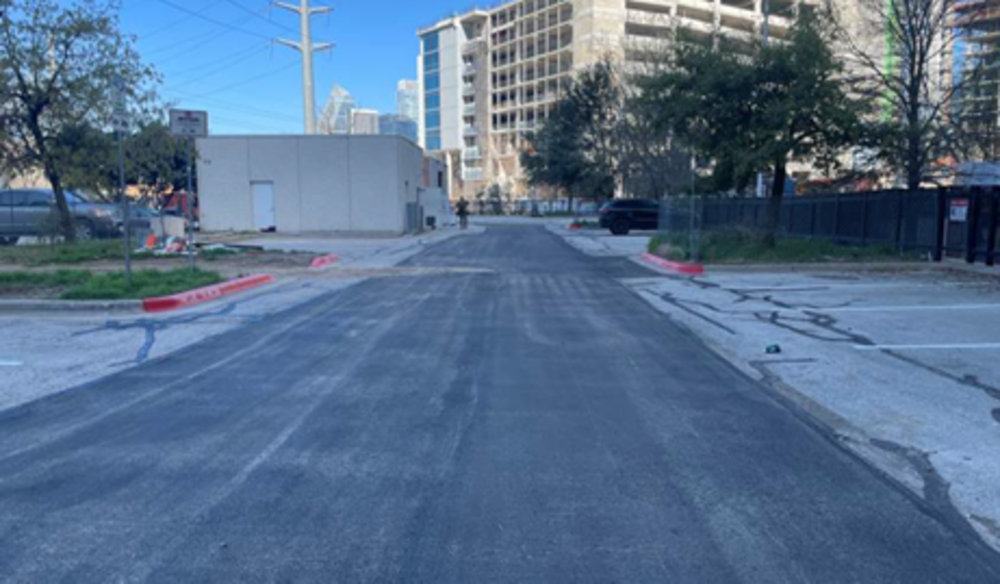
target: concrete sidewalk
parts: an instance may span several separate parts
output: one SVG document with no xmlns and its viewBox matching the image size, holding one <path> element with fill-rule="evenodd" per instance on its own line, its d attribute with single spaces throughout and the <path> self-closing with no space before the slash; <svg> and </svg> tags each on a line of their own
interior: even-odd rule
<svg viewBox="0 0 1000 584">
<path fill-rule="evenodd" d="M 727 359 L 764 382 L 835 431 L 842 441 L 929 501 L 947 505 L 996 547 L 1000 547 L 1000 278 L 934 268 L 884 269 L 837 271 L 828 267 L 811 272 L 770 273 L 729 271 L 696 278 L 664 277 L 630 280 L 626 284 L 655 307 L 691 329 Z M 767 347 L 780 347 L 781 354 L 767 354 Z"/>
</svg>

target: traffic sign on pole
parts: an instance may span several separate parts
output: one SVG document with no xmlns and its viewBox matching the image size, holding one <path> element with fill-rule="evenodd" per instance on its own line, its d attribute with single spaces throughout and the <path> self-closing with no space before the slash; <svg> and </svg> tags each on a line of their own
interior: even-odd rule
<svg viewBox="0 0 1000 584">
<path fill-rule="evenodd" d="M 170 129 L 172 134 L 177 137 L 190 138 L 200 138 L 208 136 L 208 113 L 204 111 L 184 110 L 170 110 Z"/>
<path fill-rule="evenodd" d="M 192 167 L 192 145 L 195 139 L 208 136 L 208 113 L 204 111 L 184 110 L 169 110 L 171 135 L 185 139 L 187 156 L 187 191 L 185 199 L 186 205 L 186 213 L 188 224 L 188 246 L 191 269 L 196 269 L 194 218 L 194 205 L 195 197 L 193 192 Z"/>
</svg>

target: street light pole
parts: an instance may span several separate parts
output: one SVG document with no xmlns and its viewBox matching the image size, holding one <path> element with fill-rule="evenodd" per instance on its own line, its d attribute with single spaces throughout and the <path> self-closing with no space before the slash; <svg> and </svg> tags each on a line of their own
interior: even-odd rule
<svg viewBox="0 0 1000 584">
<path fill-rule="evenodd" d="M 124 144 L 123 130 L 119 129 L 115 131 L 117 143 L 118 171 L 119 179 L 119 194 L 123 220 L 124 238 L 124 251 L 126 275 L 129 287 L 133 285 L 132 261 L 131 256 L 132 248 L 131 227 L 130 206 L 126 192 L 126 185 L 124 163 Z"/>
<path fill-rule="evenodd" d="M 762 39 L 765 46 L 769 44 L 770 36 L 770 25 L 769 21 L 770 13 L 770 0 L 762 0 L 762 10 L 763 14 L 762 31 Z M 765 189 L 765 184 L 763 172 L 758 172 L 756 188 L 758 198 L 763 198 Z"/>
<path fill-rule="evenodd" d="M 193 183 L 192 160 L 192 143 L 195 138 L 189 137 L 185 139 L 186 145 L 187 171 L 187 192 L 184 201 L 186 208 L 186 212 L 188 227 L 188 249 L 189 261 L 192 272 L 196 270 L 197 266 L 196 261 L 195 240 L 194 217 L 194 202 Z"/>
<path fill-rule="evenodd" d="M 302 55 L 303 96 L 304 118 L 304 134 L 316 134 L 316 116 L 313 63 L 313 53 L 317 51 L 330 50 L 334 45 L 330 43 L 313 43 L 311 32 L 311 19 L 314 15 L 332 12 L 332 7 L 310 7 L 309 0 L 301 0 L 298 6 L 282 2 L 275 2 L 276 6 L 299 15 L 301 40 L 297 42 L 278 38 L 276 42 L 298 50 Z"/>
</svg>

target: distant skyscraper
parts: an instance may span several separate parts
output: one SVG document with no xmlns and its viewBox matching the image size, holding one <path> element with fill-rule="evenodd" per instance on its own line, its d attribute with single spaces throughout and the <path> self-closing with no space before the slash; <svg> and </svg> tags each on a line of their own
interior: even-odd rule
<svg viewBox="0 0 1000 584">
<path fill-rule="evenodd" d="M 375 135 L 379 134 L 379 114 L 376 110 L 360 109 L 354 109 L 352 113 L 352 128 L 351 133 L 357 135 Z"/>
<path fill-rule="evenodd" d="M 417 81 L 413 80 L 399 80 L 397 87 L 397 113 L 402 116 L 414 121 L 418 120 L 419 116 L 419 85 Z"/>
<path fill-rule="evenodd" d="M 345 89 L 338 85 L 334 85 L 331 91 L 318 124 L 318 134 L 350 134 L 352 130 L 353 118 L 353 113 L 356 108 L 355 98 Z"/>
<path fill-rule="evenodd" d="M 416 120 L 400 114 L 385 114 L 379 117 L 379 133 L 382 135 L 394 135 L 403 136 L 416 144 L 418 141 L 418 126 Z"/>
</svg>

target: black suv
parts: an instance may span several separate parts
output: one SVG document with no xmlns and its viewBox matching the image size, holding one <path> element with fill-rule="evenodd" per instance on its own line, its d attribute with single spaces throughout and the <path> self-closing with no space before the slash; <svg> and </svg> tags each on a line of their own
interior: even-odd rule
<svg viewBox="0 0 1000 584">
<path fill-rule="evenodd" d="M 608 229 L 615 235 L 628 235 L 631 230 L 657 230 L 659 225 L 659 202 L 650 200 L 634 199 L 618 199 L 606 203 L 599 209 L 600 224 L 602 228 Z"/>
<path fill-rule="evenodd" d="M 35 189 L 17 189 L 15 190 L 0 190 L 0 245 L 16 244 L 21 237 L 38 237 L 43 235 L 55 205 L 55 196 L 51 190 Z M 117 205 L 92 203 L 80 195 L 66 191 L 66 197 L 76 228 L 77 239 L 85 240 L 103 237 L 117 237 L 120 232 L 121 220 Z"/>
</svg>

